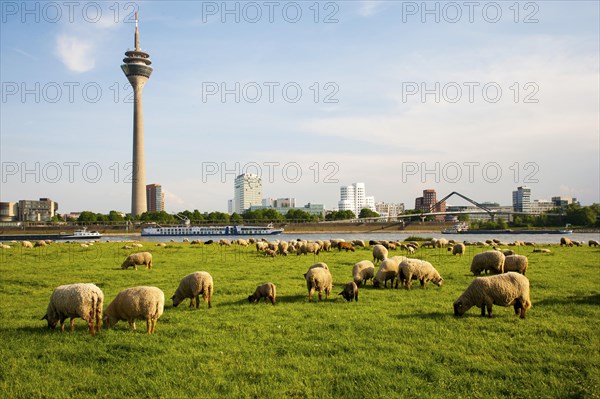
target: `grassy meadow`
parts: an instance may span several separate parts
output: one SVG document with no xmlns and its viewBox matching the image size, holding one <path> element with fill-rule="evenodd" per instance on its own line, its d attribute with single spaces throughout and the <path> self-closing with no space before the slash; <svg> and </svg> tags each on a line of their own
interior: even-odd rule
<svg viewBox="0 0 600 399">
<path fill-rule="evenodd" d="M 479 309 L 473 308 L 460 319 L 453 315 L 452 303 L 474 279 L 469 270 L 471 257 L 486 248 L 468 247 L 465 257 L 454 257 L 444 249 L 420 249 L 415 256 L 432 262 L 445 280 L 443 287 L 413 285 L 413 289 L 374 289 L 371 284 L 360 289 L 358 302 L 349 303 L 337 295 L 352 278 L 352 264 L 364 259 L 372 260 L 370 249 L 359 249 L 355 252 L 269 258 L 258 256 L 253 248 L 206 246 L 171 243 L 164 249 L 145 241 L 143 250 L 153 252 L 154 269 L 120 270 L 120 264 L 131 250 L 122 250 L 123 243 L 100 243 L 85 249 L 76 244 L 58 244 L 27 250 L 17 246 L 0 252 L 0 397 L 5 398 L 145 397 L 154 398 L 446 398 L 599 398 L 600 390 L 600 249 L 587 247 L 561 248 L 552 244 L 550 254 L 532 253 L 532 247 L 511 247 L 529 258 L 532 307 L 524 321 L 515 316 L 512 308 L 494 307 L 494 318 L 481 318 Z M 145 334 L 146 322 L 137 322 L 138 332 L 131 332 L 125 321 L 91 338 L 82 319 L 76 319 L 76 332 L 54 330 L 50 332 L 42 319 L 54 286 L 79 282 L 96 283 L 105 293 L 105 308 L 121 289 L 141 285 L 160 287 L 170 299 L 181 278 L 194 271 L 208 271 L 214 278 L 213 308 L 188 309 L 188 300 L 174 309 L 169 298 L 153 335 Z M 334 278 L 334 295 L 320 303 L 309 303 L 303 274 L 310 265 L 319 261 L 327 262 Z M 270 281 L 277 285 L 278 305 L 249 304 L 247 298 L 258 284 Z M 391 250 L 390 256 L 403 253 Z"/>
</svg>

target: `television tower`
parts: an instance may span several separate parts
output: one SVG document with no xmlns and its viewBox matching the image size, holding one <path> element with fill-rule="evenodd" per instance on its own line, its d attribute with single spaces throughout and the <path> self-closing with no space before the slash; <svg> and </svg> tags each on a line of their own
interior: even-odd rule
<svg viewBox="0 0 600 399">
<path fill-rule="evenodd" d="M 134 93 L 133 134 L 133 158 L 132 189 L 132 204 L 131 215 L 135 217 L 147 211 L 146 192 L 146 180 L 144 150 L 144 132 L 142 102 L 142 91 L 153 70 L 149 65 L 151 64 L 148 53 L 141 51 L 139 40 L 138 21 L 137 11 L 135 14 L 135 25 L 134 50 L 125 52 L 124 64 L 120 66 L 127 77 L 133 89 Z"/>
</svg>

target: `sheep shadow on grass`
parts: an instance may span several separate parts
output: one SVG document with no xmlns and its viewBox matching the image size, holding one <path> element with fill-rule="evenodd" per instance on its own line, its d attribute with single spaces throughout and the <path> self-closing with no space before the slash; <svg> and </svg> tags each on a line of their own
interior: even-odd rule
<svg viewBox="0 0 600 399">
<path fill-rule="evenodd" d="M 565 297 L 557 298 L 550 298 L 539 301 L 534 303 L 535 306 L 542 306 L 565 305 L 577 304 L 588 305 L 600 305 L 600 294 L 592 294 L 587 296 L 583 295 L 577 296 L 577 295 Z"/>
<path fill-rule="evenodd" d="M 446 312 L 413 313 L 409 314 L 400 314 L 396 316 L 397 319 L 402 320 L 413 320 L 416 318 L 420 319 L 439 320 L 449 319 L 454 318 L 454 313 L 453 315 L 451 308 L 450 311 Z"/>
</svg>

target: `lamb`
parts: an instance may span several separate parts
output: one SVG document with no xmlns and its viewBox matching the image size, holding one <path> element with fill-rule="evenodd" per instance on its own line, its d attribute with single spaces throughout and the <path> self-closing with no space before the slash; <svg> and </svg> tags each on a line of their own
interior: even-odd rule
<svg viewBox="0 0 600 399">
<path fill-rule="evenodd" d="M 146 320 L 147 324 L 147 334 L 154 334 L 157 320 L 161 317 L 164 310 L 164 302 L 165 300 L 163 291 L 156 287 L 142 286 L 128 288 L 118 293 L 114 300 L 110 303 L 105 311 L 103 320 L 105 328 L 111 328 L 120 320 L 127 321 L 134 332 L 136 329 L 135 320 Z"/>
<path fill-rule="evenodd" d="M 417 259 L 406 259 L 399 265 L 398 279 L 396 283 L 396 288 L 399 280 L 407 289 L 411 289 L 412 280 L 419 280 L 423 289 L 428 281 L 432 281 L 438 287 L 442 285 L 444 280 L 433 266 L 428 262 Z"/>
<path fill-rule="evenodd" d="M 126 269 L 130 266 L 134 266 L 134 269 L 137 270 L 137 265 L 145 265 L 147 269 L 152 269 L 152 254 L 148 252 L 140 252 L 142 253 L 137 253 L 129 255 L 126 259 L 121 266 L 122 269 Z"/>
<path fill-rule="evenodd" d="M 325 268 L 321 267 L 315 267 L 309 269 L 305 276 L 305 278 L 307 285 L 309 302 L 312 302 L 312 296 L 316 289 L 318 292 L 318 296 L 320 302 L 322 299 L 322 293 L 325 292 L 325 297 L 327 299 L 331 291 L 333 283 L 332 282 L 332 276 L 329 270 Z"/>
<path fill-rule="evenodd" d="M 600 242 L 597 240 L 590 240 L 589 239 L 588 244 L 591 248 L 593 246 L 597 247 L 600 246 Z"/>
<path fill-rule="evenodd" d="M 573 246 L 573 242 L 568 238 L 564 237 L 561 237 L 560 242 L 560 246 L 562 247 L 564 245 L 571 247 Z"/>
<path fill-rule="evenodd" d="M 371 261 L 367 260 L 363 260 L 355 264 L 352 271 L 353 275 L 353 280 L 357 286 L 366 285 L 367 281 L 373 279 L 374 275 L 374 265 Z"/>
<path fill-rule="evenodd" d="M 512 272 L 493 276 L 481 277 L 477 277 L 454 303 L 454 315 L 461 316 L 469 309 L 474 306 L 481 308 L 481 316 L 485 316 L 485 312 L 486 306 L 490 319 L 492 316 L 492 305 L 505 306 L 514 306 L 515 313 L 524 319 L 526 315 L 526 311 L 531 307 L 529 280 L 524 276 L 518 273 Z"/>
<path fill-rule="evenodd" d="M 471 267 L 471 272 L 475 275 L 480 275 L 482 271 L 490 271 L 491 273 L 498 274 L 503 273 L 504 269 L 505 255 L 500 252 L 495 250 L 491 250 L 475 255 L 472 260 Z"/>
<path fill-rule="evenodd" d="M 506 272 L 518 272 L 524 276 L 528 266 L 528 257 L 521 255 L 510 255 L 505 257 L 504 270 Z"/>
<path fill-rule="evenodd" d="M 104 297 L 103 292 L 94 284 L 77 283 L 77 284 L 62 285 L 54 289 L 46 313 L 41 320 L 47 320 L 48 325 L 48 329 L 54 329 L 59 321 L 60 322 L 61 332 L 64 332 L 64 322 L 66 318 L 70 318 L 71 331 L 74 331 L 74 319 L 78 317 L 83 319 L 87 322 L 90 333 L 93 337 L 96 331 L 100 331 L 100 321 L 102 318 L 102 308 Z M 94 327 L 94 318 L 96 323 Z"/>
<path fill-rule="evenodd" d="M 23 241 L 21 242 L 22 246 L 22 247 L 30 249 L 31 248 L 33 248 L 33 244 L 29 241 Z"/>
<path fill-rule="evenodd" d="M 465 254 L 466 248 L 464 244 L 462 243 L 457 243 L 451 248 L 452 254 L 453 255 L 458 255 L 463 256 L 461 255 Z"/>
<path fill-rule="evenodd" d="M 376 274 L 373 281 L 373 287 L 380 287 L 382 283 L 386 289 L 387 287 L 387 281 L 391 279 L 391 287 L 394 283 L 395 278 L 396 279 L 398 275 L 400 261 L 399 263 L 396 259 L 389 258 L 382 261 Z"/>
<path fill-rule="evenodd" d="M 204 302 L 208 302 L 208 308 L 212 308 L 212 298 L 214 287 L 212 276 L 208 272 L 198 271 L 185 276 L 180 282 L 179 286 L 172 297 L 174 307 L 177 307 L 185 298 L 190 298 L 190 302 L 189 306 L 191 309 L 194 305 L 198 309 L 200 304 L 199 297 L 202 293 Z"/>
<path fill-rule="evenodd" d="M 194 239 L 196 240 L 192 240 L 190 243 L 190 245 L 198 245 L 202 244 L 202 241 L 198 239 Z"/>
<path fill-rule="evenodd" d="M 378 259 L 379 261 L 383 261 L 387 258 L 388 254 L 388 250 L 382 245 L 381 244 L 377 244 L 373 246 L 373 263 L 377 263 Z"/>
<path fill-rule="evenodd" d="M 353 298 L 356 301 L 358 301 L 358 289 L 357 284 L 353 281 L 348 283 L 347 283 L 344 287 L 343 291 L 338 294 L 343 296 L 343 298 L 350 302 Z"/>
<path fill-rule="evenodd" d="M 272 283 L 266 283 L 257 287 L 255 291 L 252 295 L 248 296 L 249 303 L 255 303 L 259 302 L 261 298 L 265 298 L 265 303 L 269 303 L 266 301 L 269 300 L 274 306 L 276 303 L 276 286 Z"/>
<path fill-rule="evenodd" d="M 354 245 L 353 247 L 352 243 L 346 242 L 341 242 L 339 243 L 338 244 L 338 249 L 340 253 L 342 251 L 340 250 L 345 250 L 347 253 L 350 249 L 350 251 L 355 252 Z"/>
</svg>

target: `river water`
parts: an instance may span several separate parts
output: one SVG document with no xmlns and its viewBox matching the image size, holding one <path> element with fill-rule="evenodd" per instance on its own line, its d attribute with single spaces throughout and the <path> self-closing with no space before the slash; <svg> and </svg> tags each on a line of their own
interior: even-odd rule
<svg viewBox="0 0 600 399">
<path fill-rule="evenodd" d="M 312 240 L 322 240 L 336 238 L 348 241 L 360 239 L 366 242 L 370 240 L 397 240 L 402 241 L 410 236 L 430 237 L 439 238 L 453 239 L 458 242 L 469 241 L 471 242 L 482 241 L 495 238 L 507 243 L 517 241 L 527 241 L 542 244 L 559 244 L 562 235 L 576 241 L 584 241 L 586 246 L 589 240 L 600 240 L 600 233 L 576 233 L 564 235 L 558 234 L 463 234 L 449 234 L 433 233 L 330 233 L 298 234 L 294 233 L 264 236 L 255 236 L 255 238 L 265 238 L 268 240 L 273 240 L 277 239 L 286 241 L 299 239 Z M 184 237 L 180 236 L 174 237 L 140 237 L 139 235 L 123 236 L 124 235 L 116 236 L 104 235 L 101 240 L 114 241 L 119 241 L 138 240 L 152 242 L 167 242 L 173 240 L 176 242 L 182 242 Z M 249 238 L 242 236 L 238 237 L 232 236 L 196 236 L 187 238 L 191 239 L 198 239 L 203 241 L 212 240 L 218 240 L 224 238 L 232 240 L 239 238 Z"/>
</svg>

